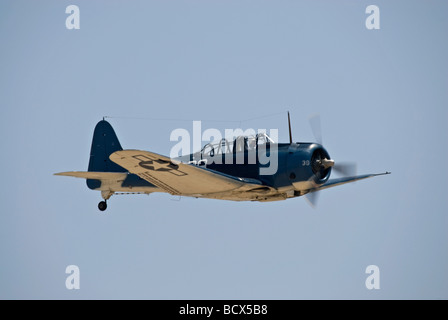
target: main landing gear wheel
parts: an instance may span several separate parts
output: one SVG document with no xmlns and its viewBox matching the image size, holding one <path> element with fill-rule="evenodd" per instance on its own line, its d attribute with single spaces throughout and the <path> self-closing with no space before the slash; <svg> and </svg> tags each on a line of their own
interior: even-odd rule
<svg viewBox="0 0 448 320">
<path fill-rule="evenodd" d="M 101 201 L 100 203 L 99 201 L 98 207 L 100 211 L 105 211 L 107 209 L 107 205 L 106 201 Z"/>
</svg>

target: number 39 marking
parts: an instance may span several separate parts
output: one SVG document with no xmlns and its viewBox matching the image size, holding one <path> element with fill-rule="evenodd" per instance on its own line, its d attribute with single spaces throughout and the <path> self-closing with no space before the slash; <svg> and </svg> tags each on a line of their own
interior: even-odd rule
<svg viewBox="0 0 448 320">
<path fill-rule="evenodd" d="M 310 161 L 308 160 L 302 160 L 302 166 L 309 166 L 310 165 Z"/>
</svg>

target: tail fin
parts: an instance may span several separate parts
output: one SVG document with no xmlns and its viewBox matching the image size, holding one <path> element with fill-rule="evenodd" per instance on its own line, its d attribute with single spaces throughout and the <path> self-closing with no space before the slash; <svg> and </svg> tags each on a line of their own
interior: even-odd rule
<svg viewBox="0 0 448 320">
<path fill-rule="evenodd" d="M 97 123 L 95 128 L 91 147 L 90 158 L 88 169 L 88 171 L 101 172 L 126 172 L 126 169 L 125 169 L 111 161 L 109 158 L 110 154 L 116 151 L 123 150 L 117 137 L 111 125 L 107 121 L 103 120 Z"/>
<path fill-rule="evenodd" d="M 111 125 L 106 120 L 102 120 L 95 126 L 93 137 L 88 168 L 88 172 L 127 172 L 127 170 L 116 164 L 109 159 L 110 154 L 116 151 L 123 150 L 117 137 Z M 101 184 L 100 180 L 87 179 L 87 186 L 92 189 L 98 188 Z"/>
</svg>

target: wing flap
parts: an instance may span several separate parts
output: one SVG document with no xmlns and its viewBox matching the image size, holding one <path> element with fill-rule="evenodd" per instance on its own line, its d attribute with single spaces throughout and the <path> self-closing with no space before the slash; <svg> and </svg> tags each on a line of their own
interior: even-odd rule
<svg viewBox="0 0 448 320">
<path fill-rule="evenodd" d="M 110 159 L 130 172 L 153 184 L 171 194 L 176 195 L 200 195 L 232 191 L 248 184 L 258 187 L 260 184 L 248 183 L 241 179 L 189 164 L 179 163 L 175 163 L 168 157 L 147 151 L 133 150 L 123 150 L 114 152 L 110 155 Z"/>
</svg>

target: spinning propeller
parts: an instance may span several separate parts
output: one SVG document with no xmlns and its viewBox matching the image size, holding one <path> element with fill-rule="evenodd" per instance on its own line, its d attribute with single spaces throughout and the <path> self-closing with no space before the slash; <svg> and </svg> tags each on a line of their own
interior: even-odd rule
<svg viewBox="0 0 448 320">
<path fill-rule="evenodd" d="M 314 181 L 317 177 L 318 181 L 324 174 L 327 169 L 332 168 L 337 172 L 344 176 L 356 176 L 356 163 L 352 162 L 345 162 L 337 163 L 329 157 L 322 153 L 317 153 L 315 157 L 312 158 L 311 164 L 314 174 L 309 181 Z M 321 125 L 320 114 L 315 114 L 309 117 L 309 121 L 313 134 L 317 143 L 321 145 L 323 144 Z M 317 200 L 318 196 L 318 192 L 311 189 L 310 192 L 305 195 L 305 197 L 311 205 L 311 206 L 315 207 Z M 288 122 L 290 143 L 293 143 L 292 137 L 290 119 L 290 115 L 288 111 Z"/>
<path fill-rule="evenodd" d="M 325 160 L 330 161 L 334 164 L 330 165 L 334 170 L 342 175 L 347 176 L 356 176 L 356 163 L 352 162 L 347 162 L 335 163 L 334 160 L 330 160 L 324 159 L 322 165 L 325 166 Z M 310 116 L 309 120 L 312 131 L 317 143 L 323 145 L 322 138 L 321 123 L 319 114 L 315 114 Z"/>
</svg>

